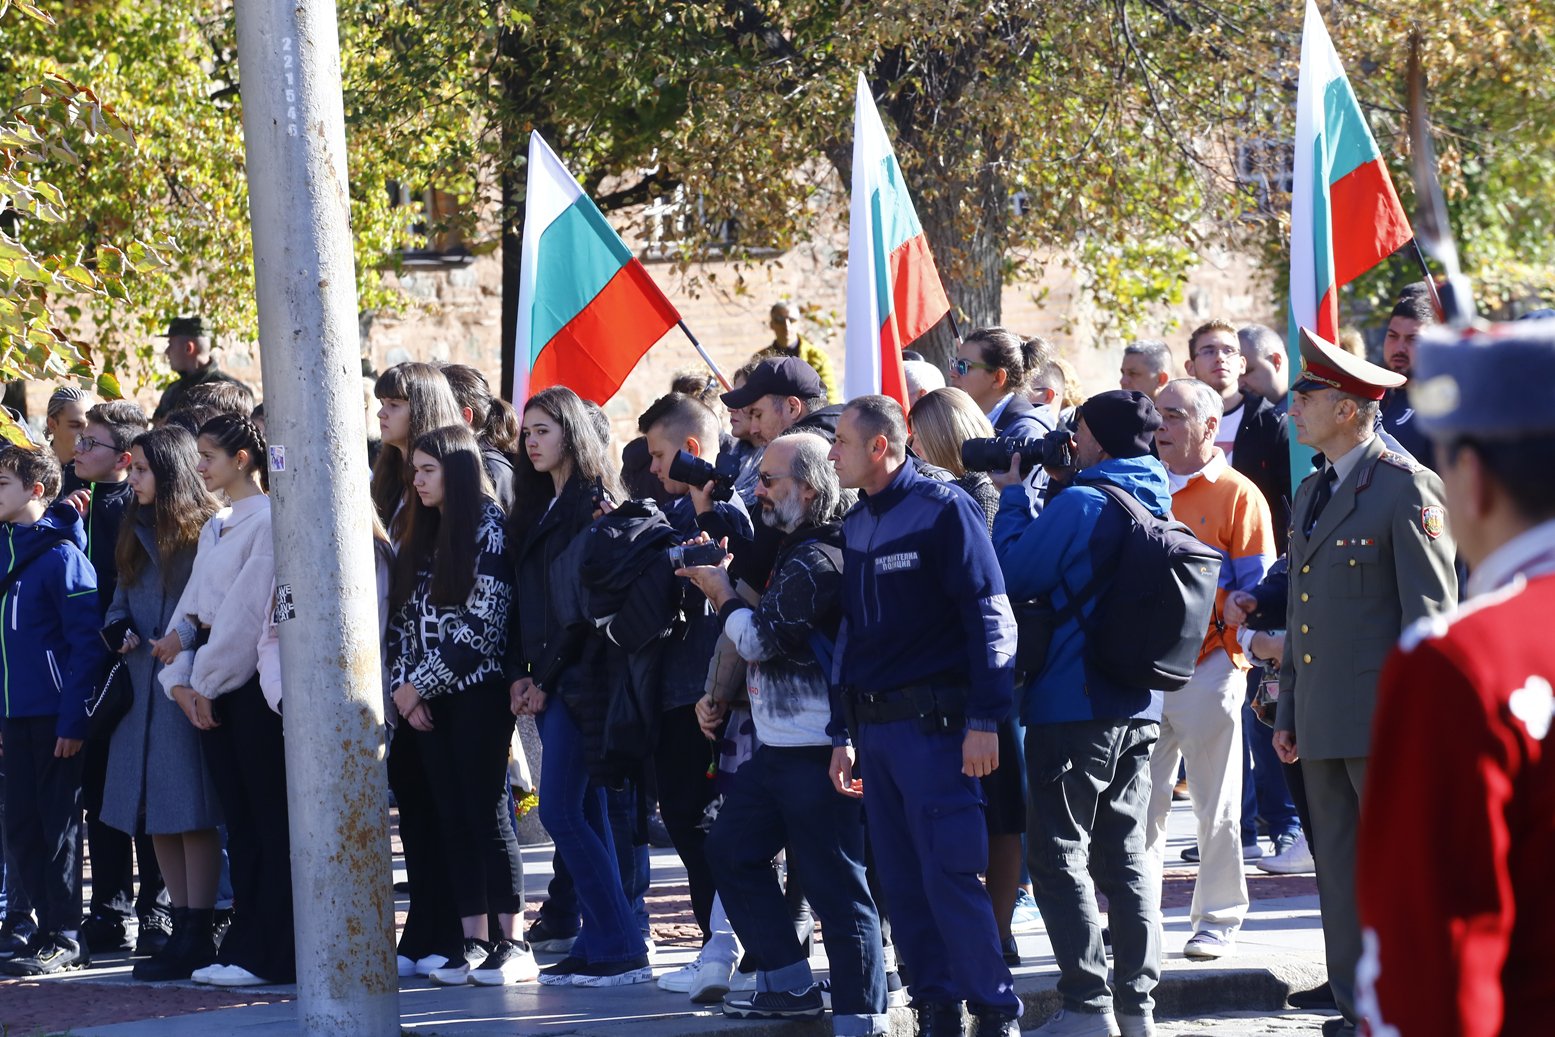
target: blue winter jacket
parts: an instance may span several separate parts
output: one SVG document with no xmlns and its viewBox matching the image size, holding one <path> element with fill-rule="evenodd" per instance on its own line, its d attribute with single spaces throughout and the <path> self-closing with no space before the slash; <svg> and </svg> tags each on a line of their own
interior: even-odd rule
<svg viewBox="0 0 1555 1037">
<path fill-rule="evenodd" d="M 989 542 L 985 514 L 969 495 L 953 484 L 927 479 L 906 463 L 882 492 L 864 496 L 844 519 L 844 619 L 837 643 L 834 685 L 864 692 L 882 692 L 923 682 L 968 685 L 967 725 L 975 730 L 993 731 L 999 721 L 1012 716 L 1014 624 L 1000 569 Z M 832 731 L 836 737 L 842 727 L 835 716 Z"/>
<path fill-rule="evenodd" d="M 1130 492 L 1149 511 L 1162 517 L 1170 513 L 1171 494 L 1167 471 L 1154 456 L 1106 460 L 1078 473 L 1072 485 L 1052 495 L 1039 516 L 1032 517 L 1023 486 L 1008 487 L 1002 492 L 992 537 L 1011 600 L 1022 601 L 1046 595 L 1058 609 L 1089 582 L 1097 562 L 1120 551 L 1128 522 L 1125 510 L 1089 483 L 1108 482 Z M 1020 715 L 1026 725 L 1095 720 L 1161 719 L 1161 693 L 1117 685 L 1094 670 L 1085 660 L 1085 636 L 1078 616 L 1054 630 L 1045 667 L 1022 692 Z M 1080 609 L 1088 618 L 1107 588 L 1103 587 Z"/>
<path fill-rule="evenodd" d="M 96 575 L 84 551 L 86 540 L 79 517 L 72 509 L 49 513 L 32 525 L 0 524 L 0 561 L 6 573 L 22 564 L 21 574 L 0 599 L 0 692 L 6 718 L 58 716 L 56 737 L 82 739 L 88 731 L 84 705 L 110 656 L 99 634 L 102 612 L 98 604 Z M 27 560 L 46 540 L 50 544 L 28 564 Z"/>
</svg>

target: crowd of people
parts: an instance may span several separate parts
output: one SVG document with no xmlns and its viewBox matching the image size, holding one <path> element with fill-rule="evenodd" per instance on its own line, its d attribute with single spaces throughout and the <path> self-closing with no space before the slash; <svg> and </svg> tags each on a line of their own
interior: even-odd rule
<svg viewBox="0 0 1555 1037">
<path fill-rule="evenodd" d="M 1138 340 L 1123 351 L 1118 388 L 1083 396 L 1074 373 L 1045 340 L 982 327 L 962 338 L 947 370 L 907 357 L 907 409 L 884 395 L 837 402 L 826 355 L 795 333 L 787 305 L 772 309 L 774 340 L 721 391 L 709 377 L 683 376 L 638 419 L 639 437 L 616 456 L 604 411 L 561 386 L 541 390 L 514 410 L 471 367 L 402 362 L 373 382 L 379 436 L 370 482 L 336 491 L 374 514 L 390 786 L 397 809 L 410 901 L 397 943 L 399 973 L 446 985 L 620 986 L 653 980 L 645 819 L 655 803 L 686 873 L 701 953 L 657 984 L 740 1018 L 831 1017 L 838 1035 L 888 1033 L 888 1007 L 909 999 L 926 1034 L 1018 1033 L 1016 928 L 1039 913 L 1059 968 L 1063 1008 L 1036 1031 L 1049 1037 L 1153 1034 L 1167 818 L 1183 766 L 1197 831 L 1188 959 L 1232 956 L 1250 904 L 1244 865 L 1318 873 L 1330 982 L 1307 999 L 1339 1008 L 1326 1029 L 1342 1033 L 1399 998 L 1397 944 L 1360 927 L 1393 904 L 1368 866 L 1362 810 L 1382 668 L 1403 632 L 1410 652 L 1388 672 L 1419 675 L 1424 641 L 1450 629 L 1462 560 L 1492 587 L 1548 570 L 1555 501 L 1512 484 L 1518 466 L 1549 455 L 1548 435 L 1520 453 L 1472 424 L 1506 417 L 1456 390 L 1404 395 L 1435 314 L 1423 287 L 1406 292 L 1386 320 L 1383 367 L 1303 330 L 1295 373 L 1276 332 L 1212 319 L 1190 333 L 1181 377 L 1165 341 Z M 170 326 L 167 357 L 180 375 L 154 414 L 63 387 L 49 400 L 46 447 L 0 449 L 0 524 L 11 559 L 0 582 L 5 892 L 0 971 L 44 976 L 133 945 L 135 978 L 243 986 L 295 980 L 281 682 L 263 420 L 250 389 L 216 369 L 197 318 Z M 538 814 L 556 849 L 548 896 L 529 924 L 509 768 L 517 716 L 538 726 Z M 1537 542 L 1498 568 L 1490 523 L 1504 540 L 1534 528 Z M 1314 470 L 1292 494 L 1290 435 L 1315 453 Z M 829 980 L 810 972 L 815 923 L 823 925 Z M 82 836 L 91 855 L 93 897 L 82 909 Z M 1527 728 L 1550 727 L 1548 681 Z"/>
</svg>

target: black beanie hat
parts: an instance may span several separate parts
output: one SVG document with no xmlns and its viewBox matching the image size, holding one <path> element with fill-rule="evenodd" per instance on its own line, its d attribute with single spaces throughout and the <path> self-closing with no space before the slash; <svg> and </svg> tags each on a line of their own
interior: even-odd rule
<svg viewBox="0 0 1555 1037">
<path fill-rule="evenodd" d="M 1112 390 L 1089 397 L 1080 407 L 1080 416 L 1102 448 L 1113 458 L 1135 458 L 1151 453 L 1153 433 L 1163 425 L 1150 397 L 1136 391 Z"/>
</svg>

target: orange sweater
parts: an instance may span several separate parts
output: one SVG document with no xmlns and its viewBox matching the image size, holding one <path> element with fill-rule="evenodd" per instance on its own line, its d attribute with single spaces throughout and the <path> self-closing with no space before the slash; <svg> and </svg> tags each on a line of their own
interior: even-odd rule
<svg viewBox="0 0 1555 1037">
<path fill-rule="evenodd" d="M 1220 551 L 1223 559 L 1214 611 L 1199 657 L 1200 663 L 1218 647 L 1223 648 L 1236 666 L 1244 670 L 1250 666 L 1237 642 L 1235 629 L 1222 621 L 1224 600 L 1231 590 L 1251 590 L 1263 577 L 1275 559 L 1272 517 L 1266 501 L 1256 486 L 1226 462 L 1223 452 L 1217 448 L 1211 462 L 1184 482 L 1178 475 L 1171 476 L 1173 488 L 1172 509 L 1174 517 L 1188 526 L 1203 543 Z"/>
</svg>

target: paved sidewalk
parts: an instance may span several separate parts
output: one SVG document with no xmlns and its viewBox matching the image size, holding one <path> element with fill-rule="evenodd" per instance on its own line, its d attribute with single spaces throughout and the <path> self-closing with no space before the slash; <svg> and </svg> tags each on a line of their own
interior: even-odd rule
<svg viewBox="0 0 1555 1037">
<path fill-rule="evenodd" d="M 1287 992 L 1315 987 L 1325 979 L 1315 882 L 1311 875 L 1276 877 L 1248 868 L 1252 909 L 1235 957 L 1211 965 L 1182 958 L 1194 865 L 1167 869 L 1164 897 L 1166 963 L 1157 996 L 1161 1018 L 1189 1018 L 1237 1012 L 1235 1028 L 1216 1028 L 1215 1034 L 1260 1033 L 1256 1020 L 1267 1018 L 1279 1033 L 1316 1032 L 1320 1016 L 1292 1013 L 1283 1007 Z M 74 1037 L 202 1037 L 218 1032 L 238 1037 L 275 1037 L 296 1033 L 295 987 L 219 991 L 189 983 L 140 985 L 130 978 L 130 960 L 121 953 L 86 971 L 40 981 L 0 981 L 0 1032 L 12 1037 L 68 1032 Z M 755 1037 L 780 1032 L 788 1037 L 830 1033 L 829 1024 L 766 1023 L 733 1021 L 650 984 L 614 989 L 544 988 L 534 984 L 504 988 L 435 988 L 419 978 L 401 985 L 400 1010 L 405 1033 L 446 1037 L 512 1037 L 516 1035 L 590 1035 L 594 1037 L 670 1037 L 723 1034 Z M 650 907 L 658 946 L 656 974 L 691 960 L 696 948 L 682 870 L 672 851 L 654 851 Z M 1033 1027 L 1058 1006 L 1055 965 L 1044 933 L 1018 935 L 1024 963 L 1016 972 L 1017 988 L 1028 1005 L 1024 1026 Z M 532 893 L 542 893 L 550 873 L 550 847 L 525 848 L 526 885 Z M 1177 805 L 1170 821 L 1169 863 L 1192 840 L 1193 818 L 1186 805 Z M 894 1012 L 893 1032 L 904 1036 L 914 1033 L 910 1012 Z M 813 964 L 824 970 L 823 944 Z"/>
</svg>

